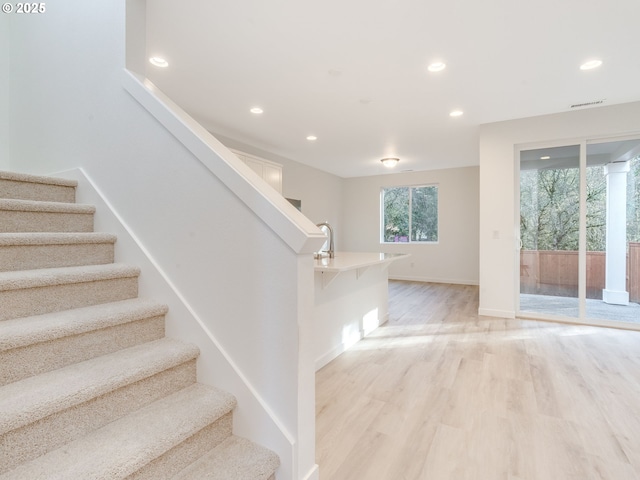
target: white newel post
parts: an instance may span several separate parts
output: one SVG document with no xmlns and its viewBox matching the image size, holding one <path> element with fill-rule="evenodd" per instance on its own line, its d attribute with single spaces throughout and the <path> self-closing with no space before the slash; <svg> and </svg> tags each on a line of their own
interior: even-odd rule
<svg viewBox="0 0 640 480">
<path fill-rule="evenodd" d="M 630 161 L 609 163 L 603 167 L 607 183 L 606 214 L 606 273 L 605 288 L 603 292 L 603 301 L 610 304 L 629 305 L 629 294 L 626 290 L 626 196 L 627 174 L 630 170 Z"/>
</svg>

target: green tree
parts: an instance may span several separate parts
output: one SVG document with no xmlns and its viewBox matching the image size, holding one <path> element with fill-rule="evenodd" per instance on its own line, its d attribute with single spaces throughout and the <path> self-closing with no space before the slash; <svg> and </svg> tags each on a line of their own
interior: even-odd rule
<svg viewBox="0 0 640 480">
<path fill-rule="evenodd" d="M 521 239 L 524 249 L 537 250 L 578 250 L 579 230 L 579 168 L 556 168 L 552 169 L 527 170 L 521 171 L 520 220 Z M 586 178 L 586 215 L 587 251 L 604 251 L 606 247 L 606 180 L 602 165 L 587 167 Z M 631 169 L 627 177 L 627 237 L 630 242 L 640 242 L 640 156 L 631 160 Z"/>
<path fill-rule="evenodd" d="M 521 177 L 521 238 L 523 242 L 523 248 L 535 250 L 577 250 L 578 246 L 579 224 L 579 177 L 577 169 L 569 168 L 562 169 L 545 169 L 524 171 Z"/>
<path fill-rule="evenodd" d="M 404 241 L 421 242 L 433 242 L 438 240 L 438 186 L 422 186 L 420 187 L 392 187 L 383 189 L 383 241 L 388 242 Z"/>
<path fill-rule="evenodd" d="M 587 192 L 586 200 L 587 212 L 587 226 L 586 230 L 587 238 L 587 251 L 604 251 L 606 246 L 606 180 L 602 166 L 593 166 L 587 168 L 587 182 L 586 186 Z"/>
<path fill-rule="evenodd" d="M 436 186 L 427 186 L 423 187 L 416 187 L 411 189 L 412 204 L 412 210 L 411 241 L 423 241 L 434 242 L 438 240 L 438 190 Z"/>
<path fill-rule="evenodd" d="M 384 227 L 383 238 L 385 242 L 394 242 L 397 237 L 404 237 L 409 238 L 409 191 L 408 187 L 395 187 L 383 189 L 383 223 Z"/>
</svg>

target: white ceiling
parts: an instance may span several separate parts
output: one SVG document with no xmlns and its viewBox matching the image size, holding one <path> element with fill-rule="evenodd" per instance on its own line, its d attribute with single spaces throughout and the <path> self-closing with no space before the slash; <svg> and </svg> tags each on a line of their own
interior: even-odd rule
<svg viewBox="0 0 640 480">
<path fill-rule="evenodd" d="M 148 0 L 147 55 L 164 57 L 170 64 L 165 70 L 149 65 L 146 76 L 210 131 L 343 177 L 390 173 L 380 162 L 381 157 L 396 156 L 402 159 L 394 172 L 478 165 L 478 136 L 479 124 L 571 110 L 569 105 L 605 99 L 603 106 L 640 100 L 640 0 L 453 0 L 436 2 L 432 0 L 214 0 Z M 579 65 L 596 57 L 604 62 L 598 70 L 580 71 Z M 426 67 L 433 61 L 444 61 L 448 67 L 440 73 L 429 73 Z M 451 119 L 448 112 L 459 107 L 465 115 Z M 258 117 L 248 111 L 252 107 L 261 106 L 265 112 Z M 312 143 L 305 138 L 312 133 L 319 138 Z"/>
</svg>

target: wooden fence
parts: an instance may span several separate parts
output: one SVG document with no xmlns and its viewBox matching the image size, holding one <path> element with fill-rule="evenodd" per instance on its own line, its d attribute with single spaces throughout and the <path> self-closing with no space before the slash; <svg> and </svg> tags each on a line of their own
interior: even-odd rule
<svg viewBox="0 0 640 480">
<path fill-rule="evenodd" d="M 572 296 L 578 297 L 578 251 L 544 251 L 522 250 L 520 261 L 520 278 L 521 292 L 551 295 Z M 586 263 L 587 298 L 602 299 L 602 291 L 605 286 L 605 252 L 587 252 Z M 640 302 L 640 243 L 630 243 L 627 258 L 627 288 L 632 302 Z"/>
</svg>

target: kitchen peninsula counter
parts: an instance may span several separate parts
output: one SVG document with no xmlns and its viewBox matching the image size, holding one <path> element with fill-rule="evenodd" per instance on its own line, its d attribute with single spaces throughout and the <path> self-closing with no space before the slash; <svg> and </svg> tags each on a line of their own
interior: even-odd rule
<svg viewBox="0 0 640 480">
<path fill-rule="evenodd" d="M 315 260 L 315 272 L 342 272 L 350 270 L 368 267 L 373 265 L 384 264 L 388 264 L 395 260 L 410 256 L 407 254 L 377 253 L 362 252 L 336 252 L 334 258 L 325 257 Z"/>
<path fill-rule="evenodd" d="M 408 258 L 409 254 L 372 253 L 364 252 L 336 252 L 334 258 L 325 257 L 314 260 L 315 280 L 314 336 L 316 349 L 316 369 L 319 369 L 379 326 L 388 320 L 388 267 L 392 262 Z"/>
</svg>

